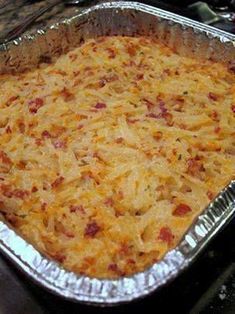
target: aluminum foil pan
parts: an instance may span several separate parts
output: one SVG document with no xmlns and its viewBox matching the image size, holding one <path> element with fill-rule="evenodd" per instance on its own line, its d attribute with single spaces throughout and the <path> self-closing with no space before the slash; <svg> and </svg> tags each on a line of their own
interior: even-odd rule
<svg viewBox="0 0 235 314">
<path fill-rule="evenodd" d="M 46 30 L 39 30 L 36 34 L 20 38 L 6 45 L 0 46 L 0 73 L 23 71 L 36 66 L 42 61 L 49 62 L 53 58 L 81 44 L 85 39 L 102 35 L 113 35 L 117 34 L 130 35 L 151 35 L 157 37 L 161 40 L 181 53 L 197 57 L 230 62 L 235 59 L 235 36 L 215 29 L 165 11 L 141 4 L 132 2 L 110 2 L 91 7 L 73 18 L 52 26 Z M 0 220 L 0 250 L 26 274 L 38 284 L 56 294 L 62 297 L 75 301 L 104 306 L 118 304 L 143 297 L 158 289 L 180 274 L 182 270 L 189 266 L 212 238 L 231 218 L 235 211 L 235 181 L 232 181 L 202 213 L 186 233 L 178 246 L 167 254 L 162 260 L 143 272 L 138 273 L 130 277 L 126 277 L 115 280 L 107 280 L 93 279 L 64 270 L 55 262 L 45 257 L 18 235 L 4 222 Z"/>
</svg>

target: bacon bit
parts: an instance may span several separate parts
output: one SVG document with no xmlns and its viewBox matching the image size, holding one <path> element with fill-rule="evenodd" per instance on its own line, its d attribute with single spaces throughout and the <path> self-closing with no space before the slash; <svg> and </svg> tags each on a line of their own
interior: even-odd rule
<svg viewBox="0 0 235 314">
<path fill-rule="evenodd" d="M 180 203 L 174 210 L 172 214 L 175 216 L 183 216 L 192 211 L 191 207 L 186 204 Z"/>
<path fill-rule="evenodd" d="M 153 134 L 153 138 L 158 141 L 159 140 L 163 137 L 163 133 L 160 131 L 158 131 Z"/>
<path fill-rule="evenodd" d="M 218 95 L 215 94 L 211 92 L 208 94 L 208 98 L 214 101 L 218 100 Z"/>
<path fill-rule="evenodd" d="M 141 74 L 137 74 L 136 79 L 138 80 L 142 80 L 144 78 L 144 74 L 142 72 Z"/>
<path fill-rule="evenodd" d="M 115 209 L 115 217 L 117 217 L 117 218 L 121 216 L 124 216 L 124 213 L 120 211 Z"/>
<path fill-rule="evenodd" d="M 108 53 L 110 59 L 114 59 L 116 57 L 116 53 L 115 53 L 114 49 L 110 48 L 106 48 L 106 50 Z"/>
<path fill-rule="evenodd" d="M 70 205 L 70 207 L 69 208 L 71 213 L 79 212 L 83 214 L 85 214 L 85 210 L 83 206 L 81 205 Z"/>
<path fill-rule="evenodd" d="M 29 112 L 32 114 L 36 114 L 39 109 L 44 105 L 44 100 L 41 98 L 38 97 L 33 100 L 29 101 L 28 106 L 29 108 Z"/>
<path fill-rule="evenodd" d="M 210 199 L 208 200 L 212 200 L 214 197 L 214 193 L 212 191 L 208 190 L 207 193 L 207 197 Z"/>
<path fill-rule="evenodd" d="M 220 118 L 219 120 L 219 116 L 217 112 L 217 110 L 216 112 L 215 110 L 211 112 L 210 116 L 213 121 L 219 122 Z"/>
<path fill-rule="evenodd" d="M 33 194 L 34 193 L 38 191 L 38 188 L 35 186 L 33 186 L 31 190 Z"/>
<path fill-rule="evenodd" d="M 105 205 L 108 206 L 112 207 L 114 204 L 114 202 L 112 198 L 107 198 L 104 202 Z"/>
<path fill-rule="evenodd" d="M 166 113 L 167 112 L 167 108 L 165 106 L 165 102 L 162 100 L 160 100 L 158 104 L 159 106 L 159 110 L 160 108 L 161 113 Z"/>
<path fill-rule="evenodd" d="M 0 150 L 0 162 L 4 163 L 3 164 L 9 165 L 11 166 L 12 165 L 12 161 L 11 160 L 8 156 L 4 151 Z"/>
<path fill-rule="evenodd" d="M 119 144 L 119 143 L 123 143 L 124 140 L 123 137 L 120 137 L 115 140 L 115 142 Z"/>
<path fill-rule="evenodd" d="M 216 127 L 215 127 L 214 131 L 215 133 L 219 133 L 221 130 L 222 129 L 218 126 Z"/>
<path fill-rule="evenodd" d="M 46 130 L 44 130 L 41 134 L 42 137 L 45 138 L 51 138 L 52 137 L 50 133 Z"/>
<path fill-rule="evenodd" d="M 172 153 L 175 157 L 177 153 L 177 149 L 175 147 L 172 151 Z"/>
<path fill-rule="evenodd" d="M 122 255 L 126 255 L 125 256 L 130 253 L 130 249 L 129 245 L 125 244 L 127 243 L 122 243 L 120 247 L 119 253 Z"/>
<path fill-rule="evenodd" d="M 111 263 L 113 264 L 109 264 L 108 269 L 108 270 L 116 272 L 118 271 L 118 267 L 116 263 Z"/>
<path fill-rule="evenodd" d="M 1 187 L 1 189 L 3 193 L 3 195 L 9 198 L 13 197 L 23 199 L 28 196 L 29 196 L 30 193 L 28 191 L 24 190 L 17 189 L 11 190 L 11 186 L 10 185 L 2 184 Z"/>
<path fill-rule="evenodd" d="M 55 139 L 52 143 L 53 145 L 56 149 L 61 148 L 66 148 L 66 142 L 58 139 L 56 141 Z"/>
<path fill-rule="evenodd" d="M 64 254 L 60 253 L 56 253 L 52 255 L 51 255 L 53 259 L 54 259 L 60 263 L 63 263 L 65 261 L 66 257 Z"/>
<path fill-rule="evenodd" d="M 172 126 L 173 124 L 173 120 L 172 122 L 173 118 L 173 115 L 171 113 L 165 112 L 161 114 L 162 118 L 164 118 L 168 126 Z"/>
<path fill-rule="evenodd" d="M 136 55 L 136 47 L 134 45 L 130 44 L 129 44 L 127 48 L 127 51 L 129 55 L 133 57 L 134 56 Z"/>
<path fill-rule="evenodd" d="M 47 203 L 45 202 L 44 201 L 41 205 L 41 210 L 44 211 L 45 211 L 46 207 L 47 207 Z"/>
<path fill-rule="evenodd" d="M 17 189 L 16 189 L 12 191 L 12 196 L 17 198 L 22 199 L 23 199 L 30 195 L 29 191 Z"/>
<path fill-rule="evenodd" d="M 35 144 L 38 146 L 42 146 L 43 144 L 43 140 L 38 138 L 35 139 Z"/>
<path fill-rule="evenodd" d="M 235 62 L 234 61 L 230 61 L 232 62 L 229 62 L 228 68 L 231 72 L 235 73 Z"/>
<path fill-rule="evenodd" d="M 157 119 L 159 119 L 159 115 L 157 115 L 153 113 L 150 113 L 145 116 L 147 117 Z"/>
<path fill-rule="evenodd" d="M 120 78 L 115 74 L 113 73 L 112 75 L 112 73 L 108 75 L 103 77 L 99 80 L 99 87 L 101 88 L 103 87 L 108 83 L 118 80 Z"/>
<path fill-rule="evenodd" d="M 74 94 L 69 91 L 69 88 L 68 90 L 65 86 L 62 91 L 60 93 L 66 103 L 67 102 L 74 100 L 75 98 Z"/>
<path fill-rule="evenodd" d="M 128 259 L 127 262 L 127 264 L 132 264 L 132 265 L 136 264 L 136 261 L 133 259 Z"/>
<path fill-rule="evenodd" d="M 27 164 L 24 160 L 21 160 L 17 163 L 17 167 L 22 170 L 24 170 L 25 169 Z"/>
<path fill-rule="evenodd" d="M 11 191 L 5 190 L 7 191 L 3 191 L 3 195 L 9 198 L 11 198 L 13 195 Z"/>
<path fill-rule="evenodd" d="M 18 217 L 13 214 L 7 214 L 6 217 L 7 220 L 12 226 L 17 227 L 19 224 L 19 217 Z"/>
<path fill-rule="evenodd" d="M 93 222 L 89 222 L 86 227 L 84 231 L 84 236 L 87 237 L 91 237 L 91 238 L 95 237 L 95 235 L 99 232 L 101 228 L 100 227 L 96 222 L 97 221 L 91 221 Z"/>
<path fill-rule="evenodd" d="M 13 197 L 12 196 L 11 186 L 8 184 L 1 184 L 0 187 L 1 190 L 3 195 L 9 198 Z"/>
<path fill-rule="evenodd" d="M 148 110 L 150 110 L 154 107 L 154 103 L 145 98 L 143 100 L 146 104 Z"/>
<path fill-rule="evenodd" d="M 63 230 L 63 234 L 64 234 L 69 238 L 74 238 L 75 237 L 74 233 L 73 233 L 68 230 Z"/>
<path fill-rule="evenodd" d="M 177 102 L 180 102 L 181 104 L 185 102 L 185 99 L 181 96 L 177 95 L 175 98 Z M 187 95 L 188 94 L 187 90 L 185 93 L 184 91 L 184 95 Z"/>
<path fill-rule="evenodd" d="M 234 114 L 235 112 L 235 104 L 231 106 L 231 109 Z"/>
<path fill-rule="evenodd" d="M 64 180 L 64 177 L 61 176 L 57 178 L 51 185 L 52 188 L 54 189 L 58 187 Z"/>
<path fill-rule="evenodd" d="M 65 71 L 58 69 L 50 72 L 52 72 L 52 73 L 61 75 L 62 76 L 66 76 L 67 74 Z"/>
<path fill-rule="evenodd" d="M 172 114 L 168 112 L 167 108 L 165 106 L 165 102 L 157 97 L 158 103 L 158 105 L 160 112 L 161 113 L 157 114 L 153 112 L 151 112 L 145 116 L 148 117 L 158 119 L 162 118 L 166 120 L 167 125 L 172 126 L 173 124 L 173 116 Z M 144 99 L 144 100 L 146 103 L 148 110 L 150 111 L 155 105 L 147 100 L 148 99 Z"/>
<path fill-rule="evenodd" d="M 163 71 L 164 74 L 169 75 L 171 74 L 171 72 L 169 68 L 165 69 Z"/>
<path fill-rule="evenodd" d="M 119 276 L 125 276 L 125 272 L 121 271 L 118 267 L 116 263 L 111 263 L 113 264 L 109 264 L 108 269 L 108 270 L 113 272 L 117 274 Z"/>
<path fill-rule="evenodd" d="M 83 128 L 85 126 L 81 124 L 77 126 L 78 131 L 79 130 Z"/>
<path fill-rule="evenodd" d="M 198 175 L 198 172 L 203 171 L 205 171 L 205 169 L 201 161 L 200 162 L 200 157 L 196 156 L 196 157 L 188 159 L 187 164 L 188 165 L 187 172 L 192 175 Z"/>
<path fill-rule="evenodd" d="M 25 132 L 25 126 L 24 122 L 20 121 L 18 124 L 19 129 L 22 134 L 26 133 Z"/>
<path fill-rule="evenodd" d="M 100 78 L 99 84 L 100 89 L 101 88 L 105 86 L 107 82 L 106 80 L 102 78 L 101 80 Z"/>
<path fill-rule="evenodd" d="M 11 97 L 7 100 L 6 105 L 7 107 L 11 105 L 12 103 L 13 102 L 19 98 L 19 96 L 13 96 Z"/>
<path fill-rule="evenodd" d="M 168 227 L 162 227 L 160 230 L 158 237 L 158 239 L 162 241 L 167 243 L 170 246 L 172 243 L 174 239 L 174 235 L 172 233 L 171 229 Z"/>
<path fill-rule="evenodd" d="M 95 104 L 97 105 L 93 106 L 97 109 L 102 109 L 107 107 L 105 103 L 99 102 Z"/>
<path fill-rule="evenodd" d="M 101 160 L 100 156 L 99 156 L 98 152 L 94 152 L 93 155 L 93 157 Z"/>
<path fill-rule="evenodd" d="M 12 133 L 12 131 L 9 125 L 8 127 L 7 125 L 6 132 L 8 134 Z"/>
<path fill-rule="evenodd" d="M 152 260 L 153 265 L 154 264 L 158 262 L 159 262 L 159 259 L 155 258 L 154 258 Z"/>
<path fill-rule="evenodd" d="M 128 118 L 126 119 L 128 123 L 133 124 L 141 120 L 137 119 L 132 119 Z"/>
<path fill-rule="evenodd" d="M 167 112 L 163 112 L 165 113 L 161 113 L 157 115 L 154 113 L 150 113 L 145 116 L 148 117 L 158 119 L 162 118 L 165 119 L 165 120 L 167 124 L 167 125 L 172 126 L 173 124 L 173 120 L 172 122 L 173 117 L 172 114 L 171 114 Z"/>
</svg>

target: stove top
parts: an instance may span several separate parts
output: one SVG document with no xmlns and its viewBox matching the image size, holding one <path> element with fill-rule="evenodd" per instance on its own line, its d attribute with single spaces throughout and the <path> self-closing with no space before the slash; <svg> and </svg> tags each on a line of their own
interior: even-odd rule
<svg viewBox="0 0 235 314">
<path fill-rule="evenodd" d="M 190 0 L 186 1 L 180 1 L 170 0 L 166 2 L 158 0 L 143 0 L 142 2 L 179 14 L 193 19 L 206 24 L 216 27 L 225 31 L 230 32 L 235 34 L 235 0 L 220 0 L 198 1 L 194 1 Z"/>
</svg>

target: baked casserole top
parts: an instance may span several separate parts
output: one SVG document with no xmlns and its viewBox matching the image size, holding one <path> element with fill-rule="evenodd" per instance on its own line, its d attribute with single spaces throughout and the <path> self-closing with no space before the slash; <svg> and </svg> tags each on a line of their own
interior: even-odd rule
<svg viewBox="0 0 235 314">
<path fill-rule="evenodd" d="M 129 275 L 143 270 L 163 257 L 167 251 L 176 246 L 193 221 L 218 192 L 235 177 L 235 75 L 233 66 L 181 56 L 152 38 L 111 36 L 88 40 L 80 47 L 58 58 L 56 62 L 22 74 L 0 76 L 0 211 L 6 220 L 12 224 L 20 234 L 45 254 L 56 260 L 69 270 L 99 278 L 112 278 Z"/>
</svg>

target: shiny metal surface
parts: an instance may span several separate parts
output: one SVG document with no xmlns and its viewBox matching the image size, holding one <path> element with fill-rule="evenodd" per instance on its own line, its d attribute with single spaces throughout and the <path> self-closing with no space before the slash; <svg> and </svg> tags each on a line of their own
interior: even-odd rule
<svg viewBox="0 0 235 314">
<path fill-rule="evenodd" d="M 161 10 L 133 2 L 115 2 L 101 4 L 84 11 L 77 16 L 51 27 L 47 31 L 41 30 L 34 35 L 24 37 L 0 47 L 0 69 L 1 73 L 22 71 L 37 66 L 40 61 L 49 62 L 53 58 L 83 42 L 87 38 L 113 34 L 136 35 L 141 34 L 155 36 L 181 53 L 202 58 L 208 58 L 229 62 L 235 59 L 235 36 Z M 75 301 L 101 305 L 112 305 L 130 301 L 144 296 L 156 290 L 180 274 L 195 258 L 212 238 L 231 218 L 235 211 L 235 180 L 219 194 L 219 195 L 203 212 L 189 229 L 178 246 L 167 254 L 164 259 L 143 272 L 116 280 L 99 280 L 77 275 L 61 268 L 58 264 L 43 256 L 31 245 L 24 240 L 12 229 L 3 222 L 0 222 L 0 250 L 12 261 L 38 284 L 63 297 Z"/>
<path fill-rule="evenodd" d="M 47 5 L 38 10 L 24 18 L 20 23 L 5 34 L 0 36 L 0 44 L 5 43 L 16 38 L 21 35 L 26 30 L 27 30 L 30 25 L 41 16 L 46 12 L 53 8 L 54 6 L 59 5 L 61 4 L 61 0 L 56 0 L 53 2 L 49 2 L 51 3 Z M 64 4 L 67 5 L 81 5 L 86 1 L 88 2 L 88 0 L 70 0 L 66 0 Z"/>
</svg>

